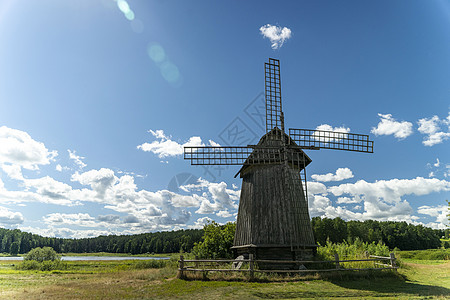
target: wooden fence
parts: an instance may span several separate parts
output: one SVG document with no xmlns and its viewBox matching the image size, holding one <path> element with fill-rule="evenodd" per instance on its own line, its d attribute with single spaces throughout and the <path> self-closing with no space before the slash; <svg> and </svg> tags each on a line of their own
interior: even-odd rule
<svg viewBox="0 0 450 300">
<path fill-rule="evenodd" d="M 185 260 L 183 256 L 180 257 L 178 270 L 182 279 L 187 272 L 203 272 L 204 275 L 207 272 L 244 272 L 248 273 L 251 279 L 254 278 L 255 273 L 299 273 L 303 274 L 312 273 L 344 271 L 380 270 L 394 269 L 395 271 L 398 267 L 396 263 L 396 259 L 394 253 L 390 253 L 390 257 L 387 257 L 371 255 L 366 259 L 360 259 L 340 260 L 338 255 L 335 253 L 335 260 L 323 261 L 304 261 L 282 260 L 261 260 L 255 259 L 251 253 L 248 259 L 223 259 L 213 260 L 203 259 Z M 258 263 L 265 264 L 274 264 L 278 265 L 283 264 L 295 264 L 299 266 L 298 269 L 279 270 L 259 269 L 257 266 Z M 373 262 L 374 267 L 368 268 L 346 268 L 341 265 L 353 262 Z M 328 266 L 334 265 L 334 268 L 314 269 L 307 269 L 303 266 L 306 264 L 325 264 Z M 227 263 L 232 263 L 228 268 L 209 268 L 204 264 L 213 265 L 223 265 Z M 248 264 L 248 268 L 241 268 L 244 263 Z M 194 265 L 187 265 L 191 263 Z"/>
</svg>

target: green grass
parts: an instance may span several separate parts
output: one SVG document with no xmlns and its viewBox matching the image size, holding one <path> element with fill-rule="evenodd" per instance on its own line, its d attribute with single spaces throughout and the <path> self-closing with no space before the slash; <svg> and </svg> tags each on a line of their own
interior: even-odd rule
<svg viewBox="0 0 450 300">
<path fill-rule="evenodd" d="M 63 253 L 60 255 L 65 256 L 102 256 L 123 257 L 171 257 L 175 255 L 179 255 L 179 253 L 156 254 L 155 253 L 135 254 L 135 255 L 128 253 L 114 253 L 102 252 L 98 252 L 96 253 Z"/>
<path fill-rule="evenodd" d="M 403 259 L 425 260 L 450 260 L 450 249 L 430 249 L 426 250 L 422 250 L 404 251 L 397 251 L 396 254 L 398 258 Z"/>
<path fill-rule="evenodd" d="M 176 278 L 176 258 L 165 262 L 164 266 L 154 266 L 146 261 L 81 261 L 67 262 L 68 266 L 66 270 L 44 271 L 16 270 L 13 265 L 19 262 L 0 261 L 0 299 L 167 299 L 282 299 L 311 298 L 328 299 L 332 298 L 349 299 L 444 299 L 450 296 L 450 261 L 436 261 L 407 259 L 403 260 L 402 268 L 396 273 L 390 271 L 381 276 L 368 273 L 339 275 L 324 277 L 313 275 L 309 277 L 297 278 L 278 276 L 260 278 L 261 282 L 249 282 L 244 278 L 227 281 L 183 280 Z M 208 277 L 212 278 L 217 275 L 210 273 Z"/>
</svg>

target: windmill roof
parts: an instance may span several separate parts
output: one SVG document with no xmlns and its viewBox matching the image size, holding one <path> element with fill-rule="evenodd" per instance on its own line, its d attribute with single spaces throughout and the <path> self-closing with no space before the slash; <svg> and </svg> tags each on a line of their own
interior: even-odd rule
<svg viewBox="0 0 450 300">
<path fill-rule="evenodd" d="M 287 153 L 286 157 L 290 166 L 296 168 L 300 171 L 310 164 L 312 161 L 294 141 L 292 138 L 279 128 L 275 127 L 269 132 L 262 136 L 255 148 L 239 171 L 236 175 L 240 174 L 242 178 L 244 173 L 246 173 L 256 166 L 280 164 L 284 163 L 283 151 L 286 149 Z M 264 153 L 265 157 L 269 154 L 271 158 L 267 160 L 259 158 L 265 150 L 270 154 Z"/>
</svg>

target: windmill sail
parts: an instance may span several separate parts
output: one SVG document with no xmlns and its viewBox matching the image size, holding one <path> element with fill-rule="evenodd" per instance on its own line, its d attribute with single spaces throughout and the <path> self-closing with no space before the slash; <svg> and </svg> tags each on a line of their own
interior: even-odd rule
<svg viewBox="0 0 450 300">
<path fill-rule="evenodd" d="M 373 141 L 369 140 L 369 135 L 358 134 L 343 132 L 329 131 L 305 129 L 295 129 L 289 128 L 289 136 L 302 148 L 317 149 L 328 149 L 352 151 L 358 152 L 373 153 Z"/>
<path fill-rule="evenodd" d="M 270 132 L 274 128 L 276 127 L 284 131 L 284 123 L 282 111 L 281 92 L 280 64 L 279 60 L 270 58 L 268 63 L 265 63 L 265 90 L 266 112 L 266 132 Z"/>
</svg>

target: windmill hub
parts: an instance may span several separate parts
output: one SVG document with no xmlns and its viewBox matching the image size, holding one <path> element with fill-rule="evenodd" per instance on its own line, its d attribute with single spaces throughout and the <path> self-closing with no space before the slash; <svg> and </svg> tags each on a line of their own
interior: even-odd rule
<svg viewBox="0 0 450 300">
<path fill-rule="evenodd" d="M 269 59 L 269 63 L 265 63 L 266 134 L 262 137 L 257 145 L 239 146 L 184 147 L 184 158 L 190 160 L 192 165 L 243 165 L 238 173 L 242 179 L 241 193 L 233 249 L 236 255 L 244 255 L 253 254 L 257 259 L 286 260 L 301 260 L 310 258 L 314 255 L 316 248 L 308 209 L 306 177 L 306 168 L 312 160 L 304 153 L 304 149 L 312 150 L 329 149 L 373 153 L 373 143 L 367 135 L 307 129 L 289 129 L 289 134 L 285 134 L 281 97 L 280 62 L 275 59 Z M 267 269 L 296 268 L 296 264 L 259 264 L 260 268 Z"/>
</svg>

